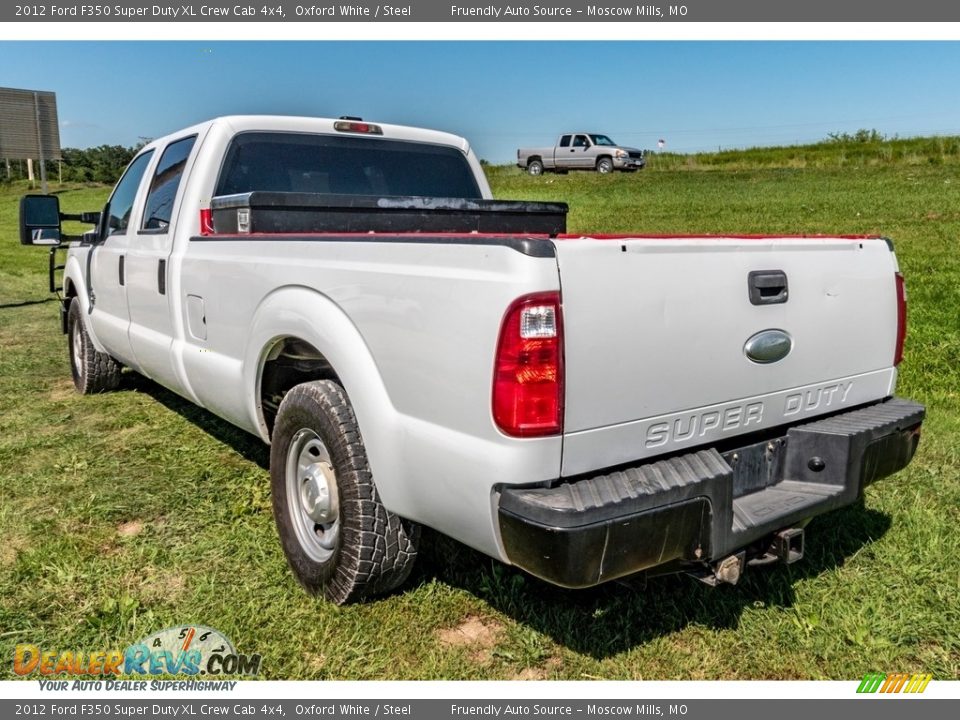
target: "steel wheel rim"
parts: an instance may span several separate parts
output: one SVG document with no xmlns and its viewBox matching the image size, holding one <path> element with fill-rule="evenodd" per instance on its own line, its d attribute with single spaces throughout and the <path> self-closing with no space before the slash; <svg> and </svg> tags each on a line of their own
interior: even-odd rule
<svg viewBox="0 0 960 720">
<path fill-rule="evenodd" d="M 75 372 L 78 377 L 82 377 L 83 369 L 81 343 L 80 327 L 79 326 L 79 320 L 73 324 L 71 335 L 71 355 Z"/>
<path fill-rule="evenodd" d="M 339 498 L 335 472 L 329 451 L 317 433 L 311 429 L 305 427 L 295 434 L 288 448 L 285 471 L 285 479 L 288 511 L 298 542 L 306 554 L 315 562 L 327 562 L 336 548 L 340 528 L 339 515 Z"/>
<path fill-rule="evenodd" d="M 536 176 L 540 175 L 542 172 L 542 167 L 538 165 L 532 165 L 529 169 L 529 174 Z"/>
</svg>

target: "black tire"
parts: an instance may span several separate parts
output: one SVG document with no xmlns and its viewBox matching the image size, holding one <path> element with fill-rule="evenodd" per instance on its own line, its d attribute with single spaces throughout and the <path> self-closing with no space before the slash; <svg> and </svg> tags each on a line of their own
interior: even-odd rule
<svg viewBox="0 0 960 720">
<path fill-rule="evenodd" d="M 528 173 L 532 176 L 539 176 L 543 174 L 544 170 L 543 163 L 539 160 L 530 160 L 526 168 Z"/>
<path fill-rule="evenodd" d="M 614 165 L 612 159 L 605 157 L 597 159 L 596 168 L 597 172 L 601 174 L 611 174 L 614 170 Z"/>
<path fill-rule="evenodd" d="M 70 303 L 68 314 L 68 344 L 73 382 L 77 391 L 82 394 L 93 394 L 114 390 L 119 386 L 122 366 L 108 354 L 97 351 L 84 325 L 82 311 L 78 298 L 73 298 Z"/>
<path fill-rule="evenodd" d="M 273 510 L 282 546 L 295 579 L 311 594 L 320 594 L 339 606 L 394 590 L 408 578 L 415 560 L 420 527 L 388 511 L 381 502 L 370 471 L 355 416 L 342 387 L 333 381 L 315 381 L 296 386 L 287 393 L 278 409 L 272 440 L 270 464 Z"/>
</svg>

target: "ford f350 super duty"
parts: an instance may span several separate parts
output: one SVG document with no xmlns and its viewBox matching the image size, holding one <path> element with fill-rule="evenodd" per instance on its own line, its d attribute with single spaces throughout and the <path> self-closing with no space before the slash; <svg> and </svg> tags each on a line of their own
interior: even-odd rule
<svg viewBox="0 0 960 720">
<path fill-rule="evenodd" d="M 341 604 L 395 588 L 409 575 L 423 524 L 560 586 L 585 587 L 651 569 L 694 572 L 710 583 L 735 582 L 748 564 L 800 559 L 808 519 L 856 500 L 870 483 L 906 467 L 917 447 L 924 408 L 893 396 L 906 328 L 906 297 L 891 242 L 878 237 L 586 236 L 565 233 L 565 205 L 493 200 L 479 163 L 465 140 L 444 133 L 360 121 L 246 116 L 215 119 L 152 142 L 138 152 L 100 213 L 64 216 L 54 196 L 26 196 L 21 203 L 21 242 L 51 246 L 51 277 L 64 247 L 61 314 L 75 385 L 82 394 L 115 389 L 124 365 L 269 442 L 272 500 L 281 542 L 295 576 L 308 589 Z M 96 222 L 96 229 L 67 244 L 62 219 Z"/>
</svg>

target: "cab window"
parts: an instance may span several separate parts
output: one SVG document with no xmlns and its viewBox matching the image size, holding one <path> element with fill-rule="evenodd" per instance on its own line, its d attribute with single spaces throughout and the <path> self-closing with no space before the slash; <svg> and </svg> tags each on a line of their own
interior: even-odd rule
<svg viewBox="0 0 960 720">
<path fill-rule="evenodd" d="M 171 221 L 173 206 L 188 158 L 196 140 L 196 135 L 170 143 L 161 156 L 153 177 L 147 199 L 142 224 L 142 230 L 165 232 Z"/>
<path fill-rule="evenodd" d="M 588 147 L 589 143 L 584 135 L 575 135 L 573 142 L 573 147 Z"/>
<path fill-rule="evenodd" d="M 570 146 L 571 136 L 569 135 L 563 135 L 560 140 L 559 146 L 565 148 Z"/>
<path fill-rule="evenodd" d="M 214 195 L 226 195 L 259 191 L 394 196 L 424 196 L 479 199 L 481 193 L 467 158 L 462 151 L 454 147 L 380 138 L 280 132 L 247 132 L 235 136 L 226 155 Z"/>
<path fill-rule="evenodd" d="M 130 221 L 130 216 L 136 196 L 136 194 L 153 154 L 152 149 L 136 157 L 131 163 L 118 183 L 109 201 L 109 214 L 107 220 L 106 235 L 125 233 Z"/>
</svg>

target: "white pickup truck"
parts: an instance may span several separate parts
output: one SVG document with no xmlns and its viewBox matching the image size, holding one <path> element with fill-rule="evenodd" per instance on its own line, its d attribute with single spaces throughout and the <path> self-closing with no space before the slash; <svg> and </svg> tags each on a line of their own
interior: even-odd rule
<svg viewBox="0 0 960 720">
<path fill-rule="evenodd" d="M 562 134 L 553 147 L 521 148 L 517 149 L 517 165 L 531 175 L 538 176 L 547 171 L 566 172 L 570 170 L 595 170 L 601 174 L 608 174 L 616 170 L 628 172 L 643 169 L 647 163 L 643 151 L 636 148 L 620 146 L 606 135 L 582 132 Z"/>
<path fill-rule="evenodd" d="M 800 559 L 807 520 L 860 498 L 866 484 L 904 468 L 916 451 L 924 408 L 893 396 L 905 333 L 906 297 L 891 243 L 879 237 L 584 236 L 564 234 L 564 205 L 494 201 L 480 166 L 465 139 L 438 132 L 359 121 L 245 116 L 218 118 L 153 141 L 133 159 L 102 212 L 63 216 L 54 196 L 27 196 L 21 202 L 21 242 L 42 245 L 67 246 L 61 219 L 96 221 L 98 229 L 70 242 L 63 270 L 62 317 L 76 389 L 85 394 L 116 388 L 126 365 L 270 443 L 272 499 L 281 541 L 293 572 L 304 587 L 340 604 L 390 590 L 409 576 L 422 523 L 557 585 L 582 588 L 649 569 L 693 572 L 709 583 L 735 582 L 748 564 Z"/>
</svg>

